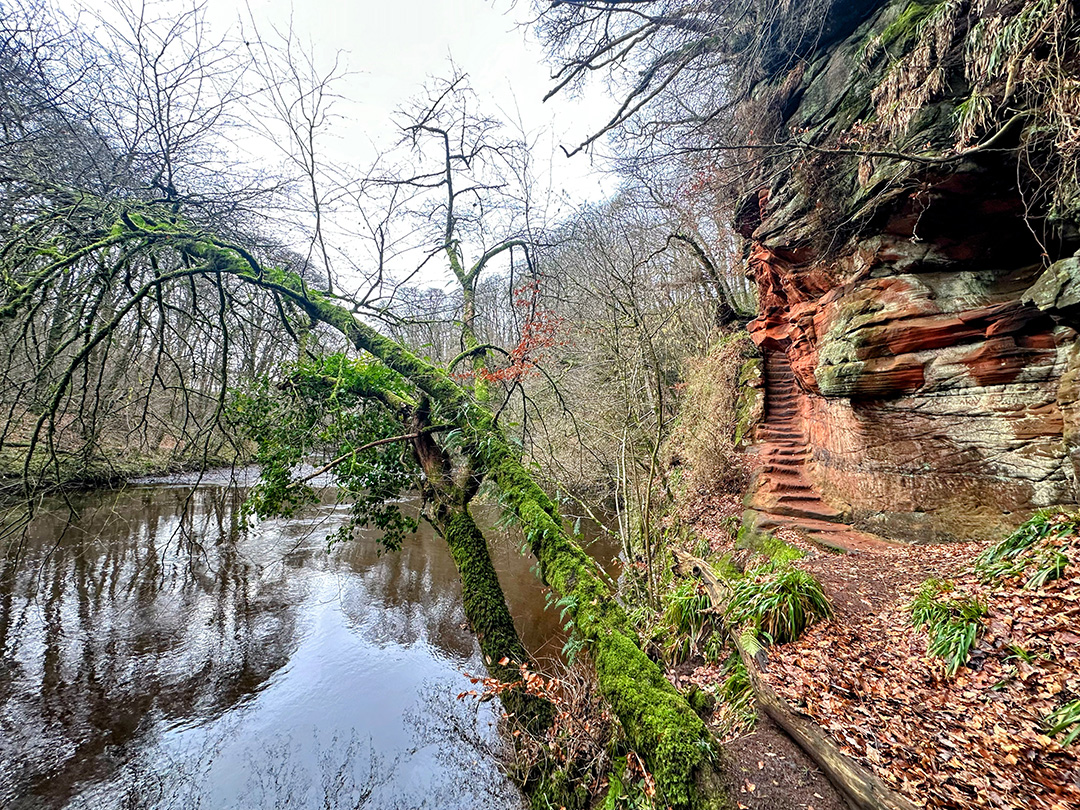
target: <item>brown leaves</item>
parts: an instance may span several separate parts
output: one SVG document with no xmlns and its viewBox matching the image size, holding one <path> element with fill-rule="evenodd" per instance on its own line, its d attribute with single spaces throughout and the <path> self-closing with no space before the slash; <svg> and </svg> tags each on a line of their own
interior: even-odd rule
<svg viewBox="0 0 1080 810">
<path fill-rule="evenodd" d="M 805 565 L 822 580 L 837 606 L 838 619 L 812 628 L 796 643 L 773 648 L 766 675 L 774 690 L 825 728 L 844 751 L 872 769 L 889 785 L 919 804 L 936 808 L 1080 808 L 1080 745 L 1065 749 L 1043 733 L 1042 719 L 1066 700 L 1080 696 L 1080 610 L 1080 543 L 1073 537 L 1067 554 L 1076 561 L 1064 578 L 1029 592 L 1017 581 L 986 586 L 965 568 L 980 547 L 973 545 L 905 549 L 893 554 L 810 559 Z M 941 661 L 927 656 L 926 635 L 911 628 L 906 605 L 918 584 L 929 575 L 953 577 L 957 587 L 987 603 L 986 632 L 973 651 L 971 662 L 952 679 L 946 678 Z"/>
</svg>

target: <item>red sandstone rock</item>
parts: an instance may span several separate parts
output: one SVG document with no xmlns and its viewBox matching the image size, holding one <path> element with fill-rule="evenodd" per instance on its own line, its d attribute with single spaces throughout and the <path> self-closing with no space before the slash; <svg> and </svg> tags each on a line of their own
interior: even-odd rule
<svg viewBox="0 0 1080 810">
<path fill-rule="evenodd" d="M 780 450 L 803 449 L 797 478 L 784 466 L 764 465 L 751 504 L 764 514 L 817 521 L 846 519 L 867 530 L 912 541 L 982 538 L 999 535 L 1038 507 L 1077 502 L 1072 451 L 1077 430 L 1075 332 L 1020 297 L 1027 287 L 1016 283 L 1016 267 L 996 277 L 964 264 L 946 272 L 887 274 L 891 262 L 909 255 L 904 246 L 877 239 L 877 244 L 821 270 L 812 263 L 793 265 L 774 249 L 755 244 L 749 260 L 761 293 L 761 315 L 748 326 L 752 337 L 774 367 L 791 367 L 791 390 L 784 389 L 786 419 L 794 412 L 805 426 L 795 444 L 764 443 L 763 458 L 775 458 Z M 872 254 L 877 278 L 860 277 L 856 266 Z M 810 487 L 826 506 L 799 499 L 800 486 Z M 767 392 L 766 426 L 775 426 L 778 418 Z M 825 282 L 846 273 L 856 278 L 829 288 Z M 1029 266 L 1024 281 L 1029 287 L 1035 278 Z"/>
</svg>

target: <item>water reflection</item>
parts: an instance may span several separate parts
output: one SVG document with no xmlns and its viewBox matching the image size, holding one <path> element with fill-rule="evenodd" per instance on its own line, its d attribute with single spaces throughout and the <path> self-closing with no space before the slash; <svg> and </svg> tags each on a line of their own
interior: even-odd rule
<svg viewBox="0 0 1080 810">
<path fill-rule="evenodd" d="M 460 670 L 479 668 L 475 641 L 465 629 L 457 574 L 442 541 L 423 530 L 399 553 L 381 555 L 372 537 L 326 550 L 323 539 L 345 515 L 329 502 L 301 521 L 267 521 L 246 532 L 238 524 L 239 490 L 216 486 L 154 486 L 84 497 L 78 505 L 83 517 L 70 525 L 63 510 L 41 512 L 30 528 L 16 561 L 11 548 L 0 567 L 0 806 L 16 808 L 320 807 L 513 807 L 520 801 L 497 767 L 499 741 L 491 731 L 491 707 L 476 708 L 452 698 L 466 685 Z M 530 648 L 558 646 L 557 616 L 544 611 L 539 586 L 509 539 L 495 556 L 523 635 Z"/>
</svg>

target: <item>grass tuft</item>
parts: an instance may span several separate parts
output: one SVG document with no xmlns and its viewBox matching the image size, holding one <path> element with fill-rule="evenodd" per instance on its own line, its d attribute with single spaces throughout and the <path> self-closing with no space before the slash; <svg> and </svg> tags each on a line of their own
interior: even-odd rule
<svg viewBox="0 0 1080 810">
<path fill-rule="evenodd" d="M 1080 733 L 1080 698 L 1064 704 L 1044 718 L 1043 725 L 1047 736 L 1055 737 L 1064 733 L 1064 737 L 1059 740 L 1060 746 L 1066 747 L 1076 740 Z"/>
<path fill-rule="evenodd" d="M 665 634 L 669 640 L 664 649 L 667 659 L 674 664 L 682 663 L 703 649 L 712 629 L 710 597 L 702 585 L 696 581 L 686 580 L 679 583 L 662 597 L 664 606 L 662 620 L 665 626 Z"/>
<path fill-rule="evenodd" d="M 753 729 L 757 716 L 754 694 L 748 672 L 740 656 L 736 653 L 729 657 L 724 666 L 726 677 L 719 687 L 718 697 L 724 708 L 720 723 L 723 735 L 747 733 Z"/>
<path fill-rule="evenodd" d="M 944 597 L 953 588 L 951 583 L 935 579 L 927 579 L 910 606 L 912 625 L 918 629 L 926 629 L 930 638 L 929 653 L 945 661 L 947 673 L 951 678 L 968 660 L 972 649 L 983 629 L 982 619 L 987 613 L 985 606 L 970 597 Z"/>
<path fill-rule="evenodd" d="M 832 614 L 831 607 L 819 583 L 809 574 L 788 564 L 767 565 L 752 572 L 735 584 L 727 608 L 727 618 L 735 626 L 746 626 L 752 634 L 768 643 L 785 643 L 797 639 L 803 630 L 820 618 L 829 618 Z"/>
<path fill-rule="evenodd" d="M 1054 538 L 1064 536 L 1074 536 L 1080 532 L 1080 517 L 1057 514 L 1049 511 L 1040 511 L 1000 542 L 980 554 L 975 561 L 975 570 L 984 582 L 1023 577 L 1030 568 L 1034 569 L 1024 584 L 1024 588 L 1038 588 L 1062 576 L 1069 562 L 1068 556 L 1053 543 Z"/>
</svg>

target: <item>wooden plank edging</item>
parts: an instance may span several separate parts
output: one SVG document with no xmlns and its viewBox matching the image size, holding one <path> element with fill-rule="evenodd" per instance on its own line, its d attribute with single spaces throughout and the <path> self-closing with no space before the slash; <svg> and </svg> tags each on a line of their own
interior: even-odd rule
<svg viewBox="0 0 1080 810">
<path fill-rule="evenodd" d="M 773 721 L 777 723 L 817 764 L 849 804 L 857 810 L 918 810 L 918 806 L 889 788 L 877 775 L 842 752 L 815 722 L 795 710 L 768 685 L 763 676 L 761 663 L 740 643 L 737 632 L 729 632 L 747 670 L 755 698 Z M 683 574 L 699 578 L 703 583 L 714 606 L 724 605 L 726 588 L 704 561 L 677 550 L 674 553 L 680 570 Z M 762 651 L 759 656 L 767 661 L 767 657 Z"/>
</svg>

